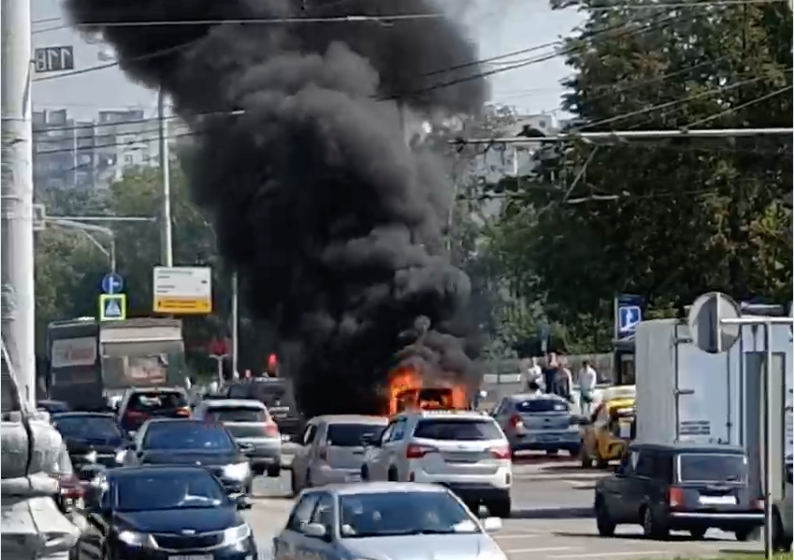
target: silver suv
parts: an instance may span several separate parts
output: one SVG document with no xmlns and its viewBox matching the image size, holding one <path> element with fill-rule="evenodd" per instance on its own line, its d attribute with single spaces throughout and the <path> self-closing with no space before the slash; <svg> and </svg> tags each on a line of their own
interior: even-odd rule
<svg viewBox="0 0 794 560">
<path fill-rule="evenodd" d="M 309 421 L 297 442 L 300 446 L 295 453 L 292 464 L 292 489 L 296 494 L 304 488 L 338 482 L 350 482 L 359 481 L 365 446 L 369 442 L 378 439 L 388 423 L 387 419 L 382 417 L 351 415 L 318 416 Z"/>
</svg>

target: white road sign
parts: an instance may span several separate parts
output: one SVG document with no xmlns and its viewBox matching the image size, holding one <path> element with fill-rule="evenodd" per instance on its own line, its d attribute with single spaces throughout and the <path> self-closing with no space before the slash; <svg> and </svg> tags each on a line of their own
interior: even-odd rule
<svg viewBox="0 0 794 560">
<path fill-rule="evenodd" d="M 155 267 L 153 271 L 153 312 L 168 314 L 209 314 L 212 310 L 212 288 L 211 281 L 212 273 L 210 267 Z"/>
</svg>

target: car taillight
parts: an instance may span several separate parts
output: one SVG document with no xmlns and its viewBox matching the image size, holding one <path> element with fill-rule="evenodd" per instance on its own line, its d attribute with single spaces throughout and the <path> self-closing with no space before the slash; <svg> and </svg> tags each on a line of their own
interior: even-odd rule
<svg viewBox="0 0 794 560">
<path fill-rule="evenodd" d="M 264 426 L 264 435 L 268 437 L 279 437 L 279 430 L 277 424 L 273 423 L 266 423 Z"/>
<path fill-rule="evenodd" d="M 501 445 L 499 446 L 491 447 L 489 450 L 491 456 L 497 459 L 511 459 L 511 454 L 509 446 L 505 445 Z"/>
<path fill-rule="evenodd" d="M 58 484 L 58 491 L 61 496 L 75 499 L 84 497 L 85 493 L 84 487 L 76 477 L 72 475 L 61 475 L 56 477 Z"/>
<path fill-rule="evenodd" d="M 318 452 L 320 460 L 326 460 L 327 458 L 327 448 L 325 447 L 321 447 Z"/>
<path fill-rule="evenodd" d="M 189 417 L 190 415 L 190 408 L 186 406 L 182 407 L 180 407 L 175 410 L 175 414 L 176 416 L 185 417 Z"/>
<path fill-rule="evenodd" d="M 515 429 L 520 429 L 524 427 L 523 421 L 522 420 L 520 416 L 516 414 L 516 415 L 511 416 L 510 421 L 510 425 Z"/>
<path fill-rule="evenodd" d="M 667 499 L 669 507 L 673 508 L 681 506 L 683 503 L 683 493 L 681 488 L 675 487 L 669 487 L 667 494 Z"/>
<path fill-rule="evenodd" d="M 406 459 L 418 459 L 424 457 L 426 454 L 435 452 L 438 450 L 432 446 L 413 444 L 409 444 L 406 449 Z"/>
<path fill-rule="evenodd" d="M 764 499 L 760 498 L 759 499 L 755 499 L 751 500 L 751 509 L 758 510 L 763 510 L 765 505 L 765 503 Z"/>
<path fill-rule="evenodd" d="M 129 419 L 148 419 L 148 415 L 146 412 L 134 410 L 127 410 L 124 415 Z"/>
</svg>

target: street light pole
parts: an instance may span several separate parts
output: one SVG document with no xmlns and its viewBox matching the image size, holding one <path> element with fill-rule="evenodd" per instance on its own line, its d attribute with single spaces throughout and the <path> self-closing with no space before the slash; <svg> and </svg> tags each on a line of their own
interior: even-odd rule
<svg viewBox="0 0 794 560">
<path fill-rule="evenodd" d="M 170 160 L 169 145 L 167 137 L 167 122 L 165 93 L 161 88 L 158 92 L 158 118 L 159 152 L 159 164 L 162 178 L 160 227 L 161 265 L 168 267 L 173 267 L 172 231 L 170 189 Z"/>
<path fill-rule="evenodd" d="M 117 269 L 116 250 L 116 238 L 115 233 L 112 229 L 96 225 L 80 223 L 72 220 L 62 219 L 47 219 L 47 221 L 53 225 L 69 229 L 74 229 L 80 231 L 109 258 L 111 271 L 115 273 Z M 106 250 L 89 232 L 96 232 L 108 236 L 110 243 L 110 251 Z"/>
<path fill-rule="evenodd" d="M 30 92 L 32 67 L 31 24 L 31 0 L 2 0 L 0 24 L 2 35 L 2 47 L 0 51 L 0 76 L 2 131 L 2 187 L 1 230 L 2 255 L 0 265 L 2 303 L 0 311 L 2 318 L 2 338 L 5 343 L 10 364 L 16 374 L 21 398 L 32 406 L 36 399 L 35 328 L 32 140 L 32 114 Z"/>
<path fill-rule="evenodd" d="M 239 288 L 238 283 L 238 276 L 236 270 L 232 277 L 231 325 L 232 353 L 232 374 L 238 373 L 239 361 L 239 301 L 238 292 Z"/>
</svg>

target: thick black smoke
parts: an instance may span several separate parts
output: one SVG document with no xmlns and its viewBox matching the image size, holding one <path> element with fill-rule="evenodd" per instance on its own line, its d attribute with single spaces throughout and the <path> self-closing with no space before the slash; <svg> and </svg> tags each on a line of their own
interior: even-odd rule
<svg viewBox="0 0 794 560">
<path fill-rule="evenodd" d="M 469 278 L 449 264 L 441 241 L 452 192 L 437 162 L 429 154 L 407 147 L 403 132 L 405 106 L 414 114 L 475 112 L 481 107 L 487 92 L 483 79 L 465 79 L 478 74 L 476 50 L 453 22 L 441 19 L 393 22 L 239 23 L 254 19 L 438 13 L 438 9 L 424 0 L 99 0 L 65 0 L 72 19 L 90 32 L 99 32 L 117 49 L 123 70 L 147 86 L 164 89 L 195 134 L 195 146 L 187 168 L 195 200 L 211 212 L 223 256 L 239 270 L 252 314 L 273 324 L 283 345 L 297 352 L 301 365 L 294 371 L 300 404 L 308 414 L 342 411 L 377 412 L 379 389 L 396 360 L 422 361 L 425 371 L 446 372 L 474 385 L 478 375 L 472 361 L 478 350 L 468 319 Z M 124 25 L 151 22 L 198 22 L 190 25 Z"/>
</svg>

